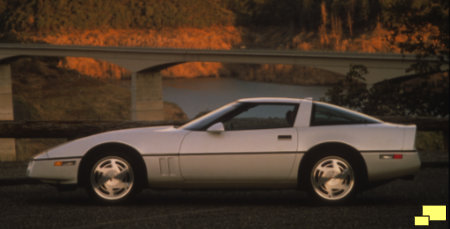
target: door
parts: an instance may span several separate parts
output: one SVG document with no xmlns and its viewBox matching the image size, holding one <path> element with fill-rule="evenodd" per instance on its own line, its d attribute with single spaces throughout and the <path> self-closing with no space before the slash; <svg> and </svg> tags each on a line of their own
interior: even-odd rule
<svg viewBox="0 0 450 229">
<path fill-rule="evenodd" d="M 293 118 L 298 110 L 298 104 L 243 104 L 212 123 L 223 123 L 225 131 L 217 131 L 199 130 L 193 131 L 186 136 L 181 145 L 180 152 L 180 166 L 182 175 L 186 182 L 244 183 L 261 183 L 286 181 L 291 173 L 297 149 L 297 131 L 293 126 L 294 122 Z"/>
</svg>

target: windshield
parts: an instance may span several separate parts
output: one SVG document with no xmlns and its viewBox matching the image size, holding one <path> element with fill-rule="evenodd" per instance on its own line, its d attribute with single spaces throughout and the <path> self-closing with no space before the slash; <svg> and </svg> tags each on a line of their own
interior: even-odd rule
<svg viewBox="0 0 450 229">
<path fill-rule="evenodd" d="M 238 102 L 235 102 L 228 104 L 221 107 L 198 118 L 191 121 L 180 127 L 179 128 L 187 130 L 202 130 L 206 129 L 209 125 L 214 124 L 211 122 L 213 122 L 225 114 L 234 109 L 238 106 Z"/>
</svg>

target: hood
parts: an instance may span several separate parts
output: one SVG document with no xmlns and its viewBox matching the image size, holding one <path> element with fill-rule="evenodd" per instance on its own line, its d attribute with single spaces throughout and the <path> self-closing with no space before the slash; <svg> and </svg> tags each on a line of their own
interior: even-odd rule
<svg viewBox="0 0 450 229">
<path fill-rule="evenodd" d="M 47 151 L 45 156 L 48 158 L 71 157 L 81 157 L 91 149 L 98 145 L 110 143 L 117 143 L 126 145 L 133 148 L 140 153 L 144 155 L 156 153 L 178 153 L 179 145 L 182 139 L 187 132 L 187 131 L 174 128 L 173 126 L 158 126 L 156 127 L 144 127 L 110 131 L 93 135 L 68 142 L 53 148 Z"/>
</svg>

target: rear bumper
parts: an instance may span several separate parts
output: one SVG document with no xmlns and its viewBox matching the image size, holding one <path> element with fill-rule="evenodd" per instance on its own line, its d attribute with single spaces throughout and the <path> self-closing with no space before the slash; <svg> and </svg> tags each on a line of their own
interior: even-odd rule
<svg viewBox="0 0 450 229">
<path fill-rule="evenodd" d="M 421 166 L 421 163 L 419 155 L 417 151 L 385 151 L 381 152 L 360 152 L 366 164 L 369 182 L 375 182 L 392 179 L 405 177 L 413 175 L 418 172 Z M 391 158 L 392 155 L 402 155 L 395 158 Z"/>
</svg>

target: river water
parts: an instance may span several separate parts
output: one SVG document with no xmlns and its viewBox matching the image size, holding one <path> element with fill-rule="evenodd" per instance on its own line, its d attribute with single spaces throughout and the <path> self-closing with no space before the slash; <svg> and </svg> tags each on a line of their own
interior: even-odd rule
<svg viewBox="0 0 450 229">
<path fill-rule="evenodd" d="M 229 78 L 198 78 L 194 79 L 167 79 L 163 80 L 163 96 L 165 101 L 173 102 L 182 108 L 189 118 L 193 118 L 200 112 L 212 110 L 225 104 L 241 98 L 256 97 L 289 97 L 298 98 L 311 97 L 316 100 L 323 97 L 328 87 L 324 86 L 304 86 L 281 84 L 257 82 L 246 81 Z"/>
</svg>

